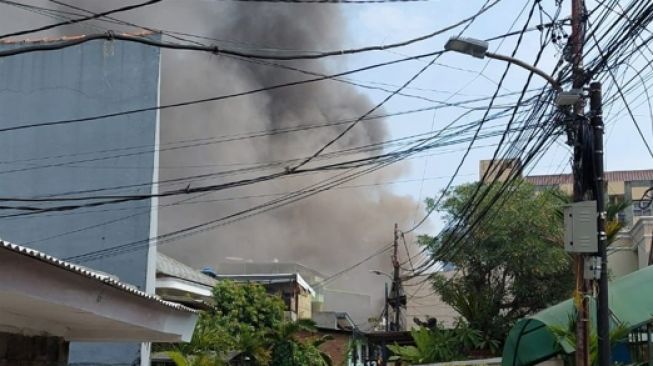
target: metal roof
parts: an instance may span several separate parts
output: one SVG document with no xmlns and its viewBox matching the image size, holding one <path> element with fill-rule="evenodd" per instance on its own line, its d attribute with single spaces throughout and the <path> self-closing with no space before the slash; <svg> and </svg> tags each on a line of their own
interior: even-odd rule
<svg viewBox="0 0 653 366">
<path fill-rule="evenodd" d="M 253 282 L 263 284 L 283 283 L 296 282 L 301 287 L 307 291 L 312 295 L 315 295 L 315 291 L 303 278 L 299 273 L 272 273 L 270 274 L 240 274 L 222 275 L 218 274 L 218 279 L 224 280 L 225 279 L 242 282 Z"/>
<path fill-rule="evenodd" d="M 509 333 L 504 346 L 502 365 L 507 366 L 530 366 L 551 358 L 558 354 L 558 350 L 556 337 L 549 331 L 549 326 L 557 326 L 566 327 L 574 309 L 574 305 L 571 299 L 546 309 L 530 317 L 518 321 Z M 637 271 L 620 278 L 610 283 L 609 292 L 609 305 L 613 318 L 630 329 L 634 329 L 653 321 L 653 269 L 653 265 Z M 574 344 L 562 343 L 560 345 L 566 353 L 574 353 Z M 595 314 L 594 300 L 590 300 L 590 313 Z M 590 323 L 595 324 L 595 319 L 593 315 Z"/>
<path fill-rule="evenodd" d="M 16 38 L 9 38 L 0 40 L 0 44 L 29 44 L 48 43 L 52 43 L 77 40 L 85 38 L 88 35 L 82 34 L 77 35 L 72 35 L 57 37 L 49 37 L 37 38 L 33 39 L 27 38 L 22 39 Z M 115 32 L 115 34 L 127 35 L 132 36 L 141 36 L 143 37 L 152 35 L 157 33 L 147 30 L 144 30 L 136 32 Z"/>
<path fill-rule="evenodd" d="M 215 287 L 217 280 L 201 272 L 168 256 L 158 253 L 156 263 L 156 268 L 157 276 L 160 275 L 177 278 L 211 287 Z"/>
<path fill-rule="evenodd" d="M 194 313 L 199 313 L 195 310 L 176 303 L 163 300 L 157 296 L 138 290 L 134 286 L 118 281 L 113 276 L 92 270 L 82 266 L 70 263 L 36 250 L 0 240 L 0 248 L 6 250 L 14 252 L 43 262 L 80 275 L 131 294 L 157 303 L 176 310 Z"/>
<path fill-rule="evenodd" d="M 254 262 L 244 261 L 242 262 L 225 262 L 217 264 L 216 269 L 219 274 L 228 275 L 262 273 L 299 273 L 311 286 L 315 286 L 323 281 L 325 275 L 315 270 L 300 263 L 294 262 Z"/>
<path fill-rule="evenodd" d="M 653 180 L 653 169 L 647 170 L 638 170 L 616 171 L 610 171 L 605 173 L 605 180 L 613 182 L 642 181 Z M 524 179 L 532 184 L 540 186 L 566 184 L 573 184 L 573 178 L 571 174 L 558 174 L 556 175 L 540 175 L 526 176 Z"/>
</svg>

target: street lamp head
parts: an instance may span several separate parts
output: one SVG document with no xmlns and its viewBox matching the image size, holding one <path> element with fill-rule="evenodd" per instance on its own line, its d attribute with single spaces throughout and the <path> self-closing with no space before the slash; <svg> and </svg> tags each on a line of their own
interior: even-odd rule
<svg viewBox="0 0 653 366">
<path fill-rule="evenodd" d="M 455 37 L 451 37 L 445 45 L 445 50 L 449 51 L 453 51 L 473 56 L 474 57 L 482 59 L 484 58 L 489 47 L 488 42 L 471 38 Z"/>
<path fill-rule="evenodd" d="M 374 274 L 377 275 L 384 276 L 390 278 L 392 280 L 393 276 L 385 272 L 378 270 L 369 270 L 369 272 Z"/>
</svg>

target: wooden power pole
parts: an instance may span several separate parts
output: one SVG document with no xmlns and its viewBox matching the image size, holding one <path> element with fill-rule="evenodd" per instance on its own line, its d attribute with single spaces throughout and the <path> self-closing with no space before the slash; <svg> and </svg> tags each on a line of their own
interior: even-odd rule
<svg viewBox="0 0 653 366">
<path fill-rule="evenodd" d="M 576 331 L 576 366 L 589 366 L 589 306 L 586 294 L 588 287 L 584 277 L 585 253 L 577 253 L 575 257 L 575 301 L 577 308 Z M 585 77 L 583 67 L 583 53 L 585 18 L 582 0 L 572 0 L 572 14 L 571 18 L 572 26 L 569 49 L 572 67 L 573 89 L 582 90 L 585 84 Z M 574 183 L 573 188 L 573 202 L 585 201 L 587 188 L 583 182 L 583 165 L 590 163 L 581 160 L 583 140 L 579 138 L 583 129 L 581 124 L 587 123 L 584 118 L 584 99 L 580 97 L 578 102 L 573 107 L 573 127 L 575 131 L 573 170 Z"/>
<path fill-rule="evenodd" d="M 398 225 L 396 222 L 394 225 L 393 254 L 392 258 L 393 270 L 392 297 L 393 301 L 393 306 L 395 318 L 394 323 L 394 329 L 392 330 L 398 331 L 402 330 L 400 321 L 401 317 L 402 297 L 400 273 L 400 266 L 398 258 L 398 246 L 399 234 Z"/>
</svg>

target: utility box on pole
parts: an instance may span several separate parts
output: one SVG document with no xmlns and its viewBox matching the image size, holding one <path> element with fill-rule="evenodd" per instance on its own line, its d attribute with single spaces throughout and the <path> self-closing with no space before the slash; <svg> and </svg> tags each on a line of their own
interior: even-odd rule
<svg viewBox="0 0 653 366">
<path fill-rule="evenodd" d="M 596 253 L 598 249 L 597 224 L 597 205 L 596 201 L 580 201 L 568 205 L 564 207 L 565 241 L 565 251 L 573 253 Z"/>
</svg>

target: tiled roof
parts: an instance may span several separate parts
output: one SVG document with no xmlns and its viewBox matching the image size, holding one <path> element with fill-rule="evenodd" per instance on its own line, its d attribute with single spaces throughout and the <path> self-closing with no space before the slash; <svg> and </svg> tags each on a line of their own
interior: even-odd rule
<svg viewBox="0 0 653 366">
<path fill-rule="evenodd" d="M 605 177 L 607 181 L 617 182 L 653 180 L 653 169 L 647 170 L 637 170 L 615 171 L 606 172 Z M 535 185 L 542 185 L 540 186 L 548 185 L 571 184 L 573 183 L 573 178 L 571 174 L 562 174 L 558 175 L 537 175 L 525 177 L 525 180 Z"/>
<path fill-rule="evenodd" d="M 571 174 L 561 174 L 559 175 L 542 175 L 526 176 L 524 179 L 534 185 L 541 186 L 545 186 L 565 184 L 570 184 L 574 181 Z"/>
<path fill-rule="evenodd" d="M 217 282 L 217 280 L 208 276 L 197 270 L 168 256 L 158 253 L 156 263 L 156 271 L 158 276 L 160 274 L 165 276 L 177 278 L 212 287 L 214 287 Z"/>
<path fill-rule="evenodd" d="M 119 281 L 109 275 L 94 271 L 82 266 L 67 262 L 33 249 L 21 246 L 4 241 L 0 241 L 0 248 L 26 256 L 69 271 L 131 294 L 157 303 L 176 310 L 194 313 L 198 311 L 176 303 L 163 300 L 155 295 L 149 294 L 139 290 L 132 286 Z"/>
</svg>

